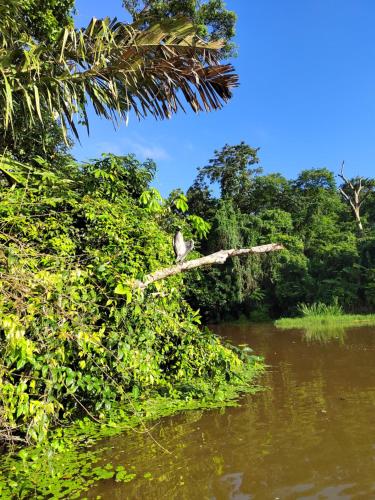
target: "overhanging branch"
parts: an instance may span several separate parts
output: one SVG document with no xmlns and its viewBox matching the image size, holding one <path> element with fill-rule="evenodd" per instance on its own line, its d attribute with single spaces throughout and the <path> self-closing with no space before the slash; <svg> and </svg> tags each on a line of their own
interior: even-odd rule
<svg viewBox="0 0 375 500">
<path fill-rule="evenodd" d="M 135 288 L 144 289 L 152 283 L 166 278 L 195 268 L 213 265 L 216 264 L 224 264 L 228 258 L 248 254 L 257 254 L 273 252 L 284 249 L 283 245 L 275 243 L 264 245 L 242 249 L 221 250 L 212 254 L 196 259 L 178 264 L 167 268 L 161 269 L 150 274 L 145 277 L 144 281 L 137 281 L 135 284 Z"/>
</svg>

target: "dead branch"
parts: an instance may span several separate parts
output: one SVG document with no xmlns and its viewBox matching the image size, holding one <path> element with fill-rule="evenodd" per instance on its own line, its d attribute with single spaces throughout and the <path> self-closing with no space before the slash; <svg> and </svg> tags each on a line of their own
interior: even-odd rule
<svg viewBox="0 0 375 500">
<path fill-rule="evenodd" d="M 144 281 L 136 281 L 134 286 L 137 288 L 144 289 L 151 284 L 156 281 L 162 280 L 170 276 L 178 274 L 195 268 L 213 265 L 216 264 L 224 264 L 228 258 L 248 254 L 257 254 L 273 252 L 284 249 L 283 245 L 275 243 L 264 245 L 242 249 L 221 250 L 212 254 L 196 259 L 178 264 L 167 268 L 161 269 L 150 274 L 145 277 Z"/>
<path fill-rule="evenodd" d="M 363 178 L 360 176 L 358 184 L 354 185 L 344 174 L 344 160 L 341 166 L 340 174 L 337 176 L 343 180 L 343 186 L 339 190 L 342 195 L 345 199 L 350 205 L 353 211 L 357 224 L 359 231 L 363 232 L 363 227 L 361 219 L 360 209 L 363 202 L 367 196 L 363 196 L 361 201 L 361 196 L 360 194 L 364 186 L 362 185 Z M 346 187 L 350 188 L 351 194 L 350 196 L 345 190 Z"/>
<path fill-rule="evenodd" d="M 342 161 L 340 174 L 337 175 L 343 180 L 344 184 L 345 184 L 349 185 L 352 190 L 354 191 L 355 189 L 352 183 L 344 174 L 344 167 L 345 163 L 346 162 Z"/>
</svg>

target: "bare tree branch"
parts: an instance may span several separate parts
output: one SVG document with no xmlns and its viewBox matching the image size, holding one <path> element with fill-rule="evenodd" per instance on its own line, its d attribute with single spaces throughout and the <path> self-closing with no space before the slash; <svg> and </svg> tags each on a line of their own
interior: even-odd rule
<svg viewBox="0 0 375 500">
<path fill-rule="evenodd" d="M 360 193 L 364 187 L 362 183 L 363 179 L 362 177 L 357 178 L 358 182 L 354 185 L 352 181 L 347 178 L 344 174 L 344 160 L 341 166 L 340 174 L 339 172 L 338 177 L 342 179 L 343 185 L 339 190 L 342 195 L 345 199 L 350 205 L 353 211 L 357 224 L 358 228 L 362 233 L 363 227 L 361 219 L 360 209 L 363 202 L 366 198 L 368 194 L 363 196 L 361 201 Z M 351 192 L 350 195 L 344 191 L 349 188 Z"/>
<path fill-rule="evenodd" d="M 342 162 L 340 174 L 337 175 L 342 179 L 344 183 L 349 185 L 352 190 L 354 190 L 354 187 L 350 180 L 346 177 L 345 178 L 344 171 L 344 166 L 345 162 L 343 160 Z"/>
<path fill-rule="evenodd" d="M 350 197 L 346 194 L 344 190 L 340 188 L 340 190 L 339 190 L 343 197 L 349 202 L 351 202 Z"/>
<path fill-rule="evenodd" d="M 150 274 L 145 277 L 144 281 L 136 281 L 134 287 L 137 288 L 144 289 L 151 284 L 156 281 L 162 280 L 170 276 L 178 274 L 195 268 L 213 265 L 216 264 L 224 264 L 228 258 L 248 254 L 257 254 L 273 252 L 284 249 L 283 245 L 275 243 L 242 249 L 221 250 L 212 254 L 196 259 L 178 264 L 167 268 L 161 269 Z"/>
</svg>

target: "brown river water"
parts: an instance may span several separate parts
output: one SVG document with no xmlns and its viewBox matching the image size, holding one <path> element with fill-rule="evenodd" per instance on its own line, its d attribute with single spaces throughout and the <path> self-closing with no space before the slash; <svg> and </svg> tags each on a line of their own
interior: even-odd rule
<svg viewBox="0 0 375 500">
<path fill-rule="evenodd" d="M 105 458 L 115 465 L 122 465 L 138 474 L 130 483 L 117 483 L 111 479 L 103 481 L 90 491 L 86 498 L 119 499 L 192 499 L 243 500 L 254 499 L 375 499 L 375 328 L 359 328 L 333 333 L 326 340 L 321 332 L 316 335 L 296 330 L 282 331 L 269 324 L 257 325 L 222 325 L 214 328 L 216 332 L 238 344 L 248 343 L 259 354 L 264 356 L 269 369 L 260 382 L 268 390 L 241 399 L 241 407 L 218 410 L 189 412 L 160 420 L 152 430 L 152 435 L 159 445 L 147 434 L 134 432 L 111 438 L 105 443 L 110 447 Z"/>
</svg>

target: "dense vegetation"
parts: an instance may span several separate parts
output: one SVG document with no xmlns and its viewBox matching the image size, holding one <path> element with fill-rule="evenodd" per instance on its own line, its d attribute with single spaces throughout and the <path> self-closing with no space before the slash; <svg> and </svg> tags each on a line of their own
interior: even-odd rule
<svg viewBox="0 0 375 500">
<path fill-rule="evenodd" d="M 28 440 L 43 439 L 51 423 L 87 413 L 99 418 L 121 402 L 126 403 L 130 397 L 138 398 L 158 394 L 186 399 L 211 397 L 224 398 L 223 384 L 243 378 L 253 363 L 247 354 L 224 345 L 208 330 L 199 328 L 199 317 L 181 298 L 182 280 L 179 276 L 156 284 L 143 293 L 132 290 L 132 282 L 146 273 L 172 263 L 174 259 L 171 242 L 172 231 L 177 224 L 185 224 L 185 233 L 204 230 L 205 225 L 197 218 L 181 220 L 178 207 L 184 208 L 184 198 L 180 196 L 163 203 L 155 190 L 148 188 L 154 173 L 153 162 L 139 163 L 133 156 L 117 157 L 109 155 L 91 164 L 66 166 L 65 174 L 51 171 L 43 163 L 37 168 L 12 163 L 12 174 L 20 182 L 11 188 L 4 182 L 0 191 L 1 235 L 0 253 L 1 291 L 0 313 L 2 362 L 0 391 L 2 428 L 12 437 L 14 433 Z"/>
<path fill-rule="evenodd" d="M 183 280 L 179 276 L 151 286 L 143 292 L 132 285 L 150 271 L 173 264 L 172 235 L 177 225 L 196 239 L 206 235 L 210 225 L 192 212 L 187 214 L 187 199 L 178 189 L 165 201 L 151 185 L 156 168 L 152 160 L 141 163 L 133 156 L 116 157 L 110 154 L 84 165 L 77 165 L 69 154 L 70 135 L 78 137 L 77 121 L 89 128 L 87 106 L 91 102 L 95 113 L 116 123 L 132 112 L 142 119 L 147 114 L 166 119 L 187 104 L 195 111 L 219 109 L 230 97 L 238 78 L 230 65 L 219 62 L 231 48 L 235 18 L 220 2 L 188 2 L 176 12 L 176 2 L 150 2 L 148 13 L 140 13 L 138 1 L 125 6 L 135 16 L 132 25 L 108 19 L 92 21 L 87 28 L 76 29 L 72 20 L 73 0 L 0 0 L 0 276 L 0 348 L 3 360 L 0 369 L 0 420 L 2 441 L 29 443 L 44 440 L 52 426 L 87 415 L 97 423 L 111 419 L 119 408 L 160 396 L 192 404 L 225 400 L 249 382 L 263 365 L 249 351 L 226 345 L 201 325 L 198 313 L 183 299 Z"/>
<path fill-rule="evenodd" d="M 213 225 L 208 238 L 200 242 L 203 254 L 224 248 L 243 247 L 270 242 L 279 242 L 285 245 L 286 251 L 259 259 L 251 256 L 228 261 L 225 266 L 196 271 L 189 276 L 189 301 L 195 308 L 199 307 L 207 320 L 235 319 L 242 315 L 255 320 L 298 314 L 298 304 L 320 302 L 328 306 L 337 303 L 347 312 L 372 312 L 375 308 L 375 206 L 374 179 L 336 179 L 335 173 L 323 168 L 302 171 L 296 179 L 287 179 L 278 173 L 264 174 L 259 166 L 258 150 L 242 143 L 235 146 L 226 146 L 214 156 L 207 166 L 200 169 L 195 182 L 188 192 L 189 207 L 196 213 L 205 217 Z M 362 231 L 358 225 L 350 200 L 360 187 L 359 198 Z"/>
</svg>

